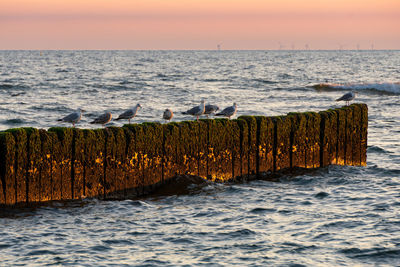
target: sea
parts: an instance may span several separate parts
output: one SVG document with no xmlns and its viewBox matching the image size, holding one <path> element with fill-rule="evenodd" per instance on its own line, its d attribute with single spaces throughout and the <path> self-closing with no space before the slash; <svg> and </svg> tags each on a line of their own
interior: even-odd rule
<svg viewBox="0 0 400 267">
<path fill-rule="evenodd" d="M 223 109 L 237 102 L 238 110 L 235 118 L 242 115 L 280 115 L 300 111 L 318 111 L 340 107 L 345 104 L 334 100 L 352 90 L 359 92 L 355 101 L 368 104 L 369 110 L 367 167 L 335 166 L 280 175 L 272 181 L 258 180 L 248 182 L 188 184 L 185 189 L 120 201 L 102 201 L 93 199 L 65 202 L 53 202 L 29 208 L 0 209 L 0 266 L 293 266 L 400 266 L 400 51 L 361 50 L 355 51 L 109 51 L 4 51 L 0 52 L 0 130 L 19 127 L 49 128 L 56 126 L 72 126 L 57 120 L 80 108 L 86 110 L 76 127 L 83 128 L 103 127 L 88 123 L 107 110 L 115 117 L 140 102 L 142 108 L 132 122 L 163 122 L 162 113 L 168 107 L 175 113 L 173 122 L 194 119 L 181 113 L 199 104 L 202 99 Z M 122 126 L 127 121 L 112 121 L 107 125 Z"/>
</svg>

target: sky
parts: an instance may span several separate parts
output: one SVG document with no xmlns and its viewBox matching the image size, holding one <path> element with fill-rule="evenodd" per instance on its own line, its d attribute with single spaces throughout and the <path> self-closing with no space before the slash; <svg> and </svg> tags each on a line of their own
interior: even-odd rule
<svg viewBox="0 0 400 267">
<path fill-rule="evenodd" d="M 400 0 L 0 0 L 0 49 L 137 49 L 141 50 L 156 49 L 216 49 L 219 44 L 222 49 L 382 49 L 400 49 Z"/>
</svg>

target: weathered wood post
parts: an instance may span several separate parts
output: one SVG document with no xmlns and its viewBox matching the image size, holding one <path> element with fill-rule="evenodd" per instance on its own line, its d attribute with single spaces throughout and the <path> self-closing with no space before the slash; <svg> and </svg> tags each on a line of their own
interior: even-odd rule
<svg viewBox="0 0 400 267">
<path fill-rule="evenodd" d="M 353 104 L 348 106 L 320 112 L 291 113 L 286 116 L 267 117 L 261 116 L 243 116 L 235 120 L 222 119 L 193 121 L 166 124 L 152 123 L 136 124 L 92 130 L 59 127 L 51 128 L 47 131 L 30 128 L 9 129 L 0 133 L 0 205 L 11 205 L 41 202 L 52 200 L 66 200 L 93 197 L 104 199 L 123 199 L 151 192 L 157 187 L 178 175 L 194 175 L 214 181 L 229 181 L 235 179 L 245 179 L 265 178 L 268 174 L 291 168 L 316 168 L 333 164 L 362 166 L 366 166 L 368 114 L 368 107 L 364 104 Z"/>
</svg>

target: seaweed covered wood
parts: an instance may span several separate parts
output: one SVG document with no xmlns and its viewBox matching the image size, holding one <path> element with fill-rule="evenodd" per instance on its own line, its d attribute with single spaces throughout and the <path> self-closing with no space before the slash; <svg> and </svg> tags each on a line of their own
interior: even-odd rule
<svg viewBox="0 0 400 267">
<path fill-rule="evenodd" d="M 10 132 L 0 132 L 0 180 L 1 186 L 0 191 L 0 205 L 13 205 L 17 202 L 16 195 L 16 186 L 15 179 L 16 181 L 15 172 L 15 153 L 16 145 L 14 135 Z"/>
<path fill-rule="evenodd" d="M 54 172 L 53 175 L 53 200 L 66 200 L 74 198 L 72 193 L 73 189 L 73 182 L 71 174 L 72 160 L 73 128 L 57 127 L 49 128 L 49 132 L 53 132 L 57 134 L 57 138 L 54 140 L 53 147 L 54 158 L 53 163 Z"/>
<path fill-rule="evenodd" d="M 25 129 L 21 128 L 14 129 L 10 129 L 6 131 L 13 134 L 15 142 L 15 155 L 13 167 L 14 171 L 14 177 L 15 203 L 21 203 L 27 201 L 27 184 L 26 180 L 27 176 L 28 152 L 27 141 L 28 143 L 28 137 Z"/>
<path fill-rule="evenodd" d="M 149 123 L 136 124 L 91 130 L 60 127 L 51 128 L 47 131 L 30 128 L 9 129 L 0 133 L 0 205 L 10 205 L 41 202 L 52 200 L 65 200 L 92 197 L 103 199 L 122 199 L 153 192 L 155 188 L 180 175 L 193 175 L 215 181 L 230 181 L 234 179 L 243 179 L 268 178 L 271 173 L 292 168 L 316 168 L 332 164 L 366 166 L 368 114 L 368 107 L 364 104 L 353 104 L 349 106 L 320 112 L 291 113 L 286 116 L 269 117 L 259 116 L 242 116 L 234 121 L 225 119 L 190 121 L 169 124 Z"/>
</svg>

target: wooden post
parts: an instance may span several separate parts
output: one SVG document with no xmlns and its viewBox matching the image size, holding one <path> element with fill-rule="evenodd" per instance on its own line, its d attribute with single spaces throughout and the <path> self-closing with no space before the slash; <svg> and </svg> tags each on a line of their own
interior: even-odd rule
<svg viewBox="0 0 400 267">
<path fill-rule="evenodd" d="M 0 178 L 1 184 L 0 191 L 0 205 L 12 205 L 16 204 L 16 194 L 15 165 L 16 155 L 15 151 L 16 147 L 15 138 L 12 133 L 8 132 L 0 132 Z"/>
</svg>

